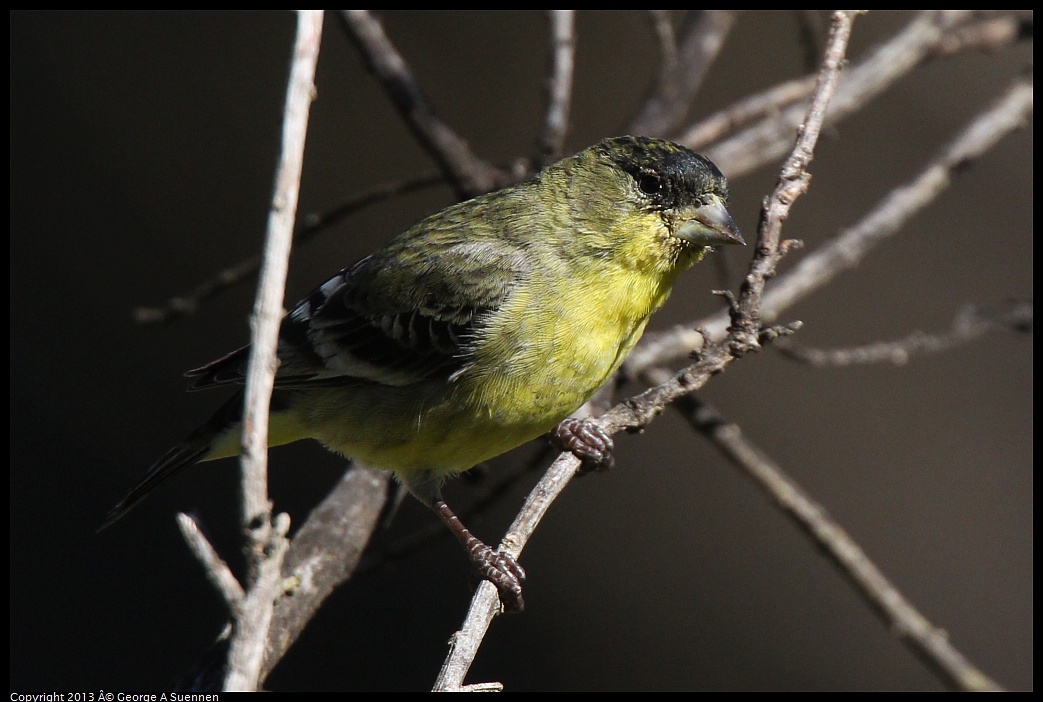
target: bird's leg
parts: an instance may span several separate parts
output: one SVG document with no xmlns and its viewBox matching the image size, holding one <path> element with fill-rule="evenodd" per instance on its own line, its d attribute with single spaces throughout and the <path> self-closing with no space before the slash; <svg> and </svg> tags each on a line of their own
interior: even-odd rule
<svg viewBox="0 0 1043 702">
<path fill-rule="evenodd" d="M 582 463 L 578 473 L 584 474 L 593 471 L 603 471 L 612 468 L 614 464 L 614 442 L 610 435 L 593 420 L 570 417 L 562 421 L 550 434 L 552 443 L 560 449 L 572 452 Z"/>
<path fill-rule="evenodd" d="M 439 499 L 432 502 L 432 507 L 464 547 L 479 576 L 488 580 L 498 589 L 503 608 L 508 611 L 521 611 L 525 608 L 522 596 L 522 583 L 525 579 L 525 571 L 510 554 L 491 548 L 472 534 L 444 501 Z"/>
</svg>

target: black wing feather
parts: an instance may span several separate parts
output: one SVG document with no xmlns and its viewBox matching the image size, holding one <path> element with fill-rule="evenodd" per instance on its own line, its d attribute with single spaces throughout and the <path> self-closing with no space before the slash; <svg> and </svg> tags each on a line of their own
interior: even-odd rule
<svg viewBox="0 0 1043 702">
<path fill-rule="evenodd" d="M 472 241 L 459 265 L 476 267 L 476 260 L 483 260 L 479 284 L 462 269 L 456 279 L 436 274 L 443 269 L 405 259 L 408 270 L 402 270 L 402 258 L 374 255 L 338 273 L 298 303 L 282 322 L 278 353 L 280 365 L 275 382 L 277 388 L 328 386 L 364 382 L 404 385 L 453 376 L 470 362 L 476 336 L 486 316 L 498 308 L 509 293 L 520 265 L 512 260 L 512 269 L 475 255 Z M 191 390 L 244 382 L 249 346 L 185 374 L 194 379 Z"/>
</svg>

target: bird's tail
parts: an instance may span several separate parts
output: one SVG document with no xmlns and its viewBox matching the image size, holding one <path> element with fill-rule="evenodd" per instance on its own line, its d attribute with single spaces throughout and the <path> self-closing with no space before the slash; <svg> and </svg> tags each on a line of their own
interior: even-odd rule
<svg viewBox="0 0 1043 702">
<path fill-rule="evenodd" d="M 108 514 L 98 530 L 102 531 L 121 518 L 140 503 L 161 484 L 197 462 L 236 454 L 236 450 L 220 451 L 218 445 L 242 419 L 243 392 L 239 391 L 223 404 L 208 421 L 197 429 L 185 440 L 168 451 L 150 467 L 144 479 L 127 494 Z"/>
</svg>

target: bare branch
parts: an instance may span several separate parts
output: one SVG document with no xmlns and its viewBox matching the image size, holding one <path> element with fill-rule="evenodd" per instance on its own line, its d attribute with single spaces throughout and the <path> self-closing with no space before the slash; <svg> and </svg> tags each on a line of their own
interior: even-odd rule
<svg viewBox="0 0 1043 702">
<path fill-rule="evenodd" d="M 362 53 L 369 69 L 378 78 L 392 103 L 396 106 L 423 147 L 433 156 L 456 190 L 462 200 L 495 189 L 508 182 L 500 171 L 474 154 L 464 139 L 439 117 L 423 92 L 404 58 L 387 37 L 379 20 L 366 10 L 345 10 L 340 13 L 344 25 Z"/>
<path fill-rule="evenodd" d="M 782 110 L 806 98 L 814 88 L 814 75 L 802 78 L 790 80 L 736 102 L 727 108 L 704 119 L 672 138 L 694 150 L 699 151 L 757 120 L 778 120 Z M 977 50 L 995 50 L 1024 38 L 1026 26 L 1031 27 L 1031 20 L 1015 14 L 991 19 L 968 25 L 957 25 L 939 36 L 937 41 L 928 45 L 922 56 L 923 60 Z M 864 62 L 858 62 L 848 73 L 848 77 L 862 75 Z M 753 170 L 761 164 L 747 166 L 745 171 L 727 169 L 732 178 Z M 835 115 L 831 114 L 826 124 L 834 124 Z M 866 74 L 870 74 L 873 69 L 868 68 Z M 840 90 L 847 91 L 842 83 Z"/>
<path fill-rule="evenodd" d="M 855 347 L 831 349 L 817 349 L 803 346 L 788 340 L 781 340 L 774 346 L 784 355 L 800 362 L 817 367 L 840 367 L 881 363 L 904 365 L 908 363 L 911 356 L 943 352 L 978 339 L 990 331 L 1000 329 L 1024 331 L 1032 329 L 1033 303 L 1012 303 L 1000 311 L 987 311 L 974 306 L 969 306 L 960 312 L 947 332 L 933 335 L 918 331 L 898 340 L 886 342 L 879 342 Z"/>
<path fill-rule="evenodd" d="M 836 89 L 855 13 L 837 11 L 833 17 L 830 36 L 814 92 L 795 145 L 789 157 L 783 165 L 775 190 L 763 207 L 758 234 L 757 247 L 737 305 L 733 309 L 729 340 L 734 352 L 744 349 L 756 349 L 759 345 L 758 335 L 761 327 L 761 303 L 765 285 L 775 274 L 775 270 L 785 251 L 780 245 L 782 223 L 788 216 L 794 202 L 807 191 L 810 176 L 807 170 L 813 157 L 813 151 L 826 116 L 826 109 Z"/>
<path fill-rule="evenodd" d="M 245 594 L 242 587 L 226 563 L 212 546 L 193 517 L 184 513 L 177 513 L 177 524 L 190 549 L 203 566 L 205 574 L 225 601 L 230 615 L 239 610 Z"/>
<path fill-rule="evenodd" d="M 770 497 L 775 504 L 801 528 L 855 586 L 897 635 L 953 688 L 966 691 L 1001 691 L 1000 686 L 972 664 L 952 646 L 945 631 L 933 626 L 883 574 L 845 530 L 768 456 L 745 437 L 738 425 L 727 421 L 714 409 L 692 394 L 681 400 L 676 406 L 695 429 L 710 440 L 725 456 Z"/>
<path fill-rule="evenodd" d="M 766 91 L 752 95 L 701 121 L 674 139 L 694 150 L 699 151 L 729 134 L 757 120 L 774 117 L 781 110 L 807 97 L 814 88 L 815 76 L 811 75 L 804 78 L 784 82 Z"/>
<path fill-rule="evenodd" d="M 283 298 L 299 190 L 308 117 L 314 90 L 314 78 L 323 21 L 323 11 L 298 11 L 298 28 L 286 99 L 282 143 L 257 297 L 251 320 L 251 347 L 246 377 L 241 454 L 243 527 L 248 539 L 247 559 L 250 571 L 248 590 L 236 615 L 230 646 L 225 689 L 231 691 L 253 691 L 258 689 L 260 671 L 286 544 L 285 535 L 290 523 L 287 515 L 280 515 L 273 522 L 267 488 L 267 453 L 268 413 L 276 366 L 276 345 L 283 312 Z"/>
<path fill-rule="evenodd" d="M 283 563 L 284 593 L 276 603 L 268 638 L 261 674 L 262 681 L 283 657 L 330 594 L 354 574 L 364 550 L 378 524 L 387 493 L 389 478 L 386 472 L 356 464 L 323 501 L 308 517 L 295 535 Z"/>
<path fill-rule="evenodd" d="M 264 554 L 264 559 L 256 570 L 258 574 L 250 583 L 240 606 L 233 614 L 232 632 L 228 645 L 228 654 L 223 689 L 227 691 L 258 691 L 261 681 L 260 674 L 266 642 L 274 610 L 274 601 L 279 591 L 281 566 L 285 556 L 287 545 L 286 535 L 289 529 L 289 517 L 285 514 L 275 515 L 269 530 L 269 547 Z"/>
<path fill-rule="evenodd" d="M 500 598 L 495 586 L 487 580 L 483 580 L 477 587 L 461 629 L 452 638 L 449 651 L 432 691 L 460 691 L 465 688 L 464 680 L 492 620 L 501 610 Z M 576 472 L 580 464 L 580 460 L 571 454 L 560 454 L 530 494 L 501 543 L 499 548 L 518 558 L 542 517 Z"/>
<path fill-rule="evenodd" d="M 954 29 L 943 37 L 935 50 L 934 55 L 945 56 L 970 50 L 990 51 L 1032 35 L 1032 20 L 1031 11 L 1024 17 L 1025 11 L 1015 11 L 1010 15 L 990 18 L 983 21 Z"/>
<path fill-rule="evenodd" d="M 777 319 L 781 312 L 829 282 L 842 271 L 855 267 L 875 247 L 898 232 L 906 222 L 945 190 L 961 167 L 985 154 L 1004 137 L 1025 124 L 1033 111 L 1033 90 L 1031 79 L 1022 78 L 1015 81 L 995 103 L 980 114 L 916 177 L 892 191 L 861 220 L 803 259 L 791 270 L 776 280 L 766 291 L 761 312 L 763 319 L 769 322 Z M 729 320 L 726 314 L 721 313 L 686 327 L 679 327 L 664 333 L 647 335 L 626 360 L 624 371 L 628 377 L 635 377 L 647 368 L 686 356 L 703 343 L 703 334 L 693 329 L 702 329 L 713 341 L 725 337 Z"/>
<path fill-rule="evenodd" d="M 142 323 L 165 323 L 194 315 L 204 302 L 240 284 L 253 279 L 260 267 L 261 256 L 254 256 L 221 271 L 186 294 L 171 298 L 161 307 L 139 307 L 133 312 L 135 321 Z M 384 183 L 355 195 L 340 205 L 325 213 L 305 216 L 305 225 L 294 234 L 294 244 L 298 246 L 303 244 L 342 221 L 350 215 L 364 208 L 400 195 L 444 183 L 446 179 L 440 174 L 426 174 L 416 177 Z"/>
<path fill-rule="evenodd" d="M 928 57 L 948 30 L 971 17 L 971 11 L 930 11 L 923 11 L 896 37 L 878 48 L 867 58 L 847 70 L 831 107 L 828 124 L 834 124 L 858 110 Z M 736 178 L 778 158 L 785 153 L 794 129 L 801 124 L 806 108 L 803 104 L 795 104 L 781 111 L 778 115 L 744 131 L 732 138 L 705 150 L 704 154 L 732 178 Z"/>
<path fill-rule="evenodd" d="M 669 77 L 676 69 L 676 65 L 679 61 L 676 35 L 673 28 L 669 10 L 647 10 L 649 19 L 656 38 L 660 56 L 660 68 L 657 83 L 663 84 L 669 81 Z"/>
<path fill-rule="evenodd" d="M 720 51 L 735 19 L 736 11 L 720 10 L 692 10 L 686 15 L 682 29 L 683 36 L 677 55 L 677 60 L 664 64 L 652 93 L 642 104 L 640 111 L 631 121 L 626 131 L 630 133 L 655 136 L 665 134 L 673 130 L 686 116 L 690 105 L 709 68 Z M 660 46 L 665 46 L 662 40 L 663 33 L 659 31 Z"/>
<path fill-rule="evenodd" d="M 573 77 L 575 61 L 575 35 L 574 30 L 575 10 L 547 10 L 551 29 L 551 74 L 547 81 L 548 101 L 543 133 L 540 140 L 541 163 L 546 166 L 562 157 L 569 121 L 573 87 Z"/>
</svg>

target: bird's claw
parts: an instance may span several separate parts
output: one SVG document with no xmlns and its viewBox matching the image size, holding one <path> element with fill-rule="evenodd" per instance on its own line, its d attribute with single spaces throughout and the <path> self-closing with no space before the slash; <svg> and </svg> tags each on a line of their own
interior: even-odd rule
<svg viewBox="0 0 1043 702">
<path fill-rule="evenodd" d="M 614 442 L 610 435 L 598 424 L 588 419 L 566 418 L 551 433 L 551 440 L 558 448 L 572 452 L 582 462 L 578 473 L 584 474 L 593 471 L 604 471 L 614 467 Z"/>
<path fill-rule="evenodd" d="M 511 554 L 499 550 L 495 550 L 482 543 L 480 548 L 472 550 L 471 557 L 477 576 L 490 581 L 498 590 L 501 602 L 506 612 L 519 612 L 524 610 L 524 601 L 522 595 L 522 585 L 526 577 L 525 571 Z"/>
</svg>

